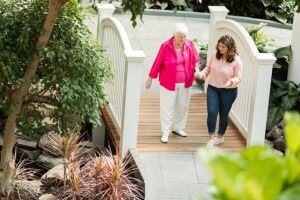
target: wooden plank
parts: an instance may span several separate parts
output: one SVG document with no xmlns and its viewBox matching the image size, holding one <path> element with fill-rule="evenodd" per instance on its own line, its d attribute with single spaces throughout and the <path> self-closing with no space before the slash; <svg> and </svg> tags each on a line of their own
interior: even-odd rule
<svg viewBox="0 0 300 200">
<path fill-rule="evenodd" d="M 170 132 L 169 142 L 166 145 L 160 142 L 161 133 L 159 107 L 159 94 L 148 94 L 141 95 L 141 101 L 139 117 L 138 138 L 137 151 L 144 152 L 194 152 L 198 151 L 200 147 L 205 147 L 208 139 L 207 124 L 206 126 L 207 113 L 206 98 L 205 94 L 192 94 L 191 99 L 189 113 L 186 130 L 188 137 L 184 138 Z M 218 146 L 226 151 L 239 151 L 245 147 L 246 142 L 242 135 L 239 132 L 232 122 L 229 122 L 228 130 L 226 131 L 225 142 Z"/>
<path fill-rule="evenodd" d="M 120 134 L 120 129 L 119 129 L 116 121 L 109 107 L 107 106 L 105 106 L 101 108 L 100 109 L 102 116 L 103 122 L 105 126 L 106 133 L 115 149 L 117 154 L 119 154 L 119 150 Z"/>
</svg>

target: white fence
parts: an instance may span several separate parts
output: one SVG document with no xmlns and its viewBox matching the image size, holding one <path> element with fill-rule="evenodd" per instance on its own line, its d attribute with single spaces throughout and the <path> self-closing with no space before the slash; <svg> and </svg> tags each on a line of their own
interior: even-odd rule
<svg viewBox="0 0 300 200">
<path fill-rule="evenodd" d="M 106 85 L 105 91 L 106 90 L 109 100 L 109 106 L 115 117 L 118 124 L 118 127 L 121 133 L 120 138 L 120 151 L 123 156 L 129 148 L 136 148 L 137 140 L 138 120 L 140 100 L 140 91 L 142 67 L 142 63 L 145 57 L 143 51 L 133 51 L 126 33 L 119 21 L 112 16 L 115 8 L 112 4 L 97 4 L 98 12 L 98 39 L 101 44 L 107 47 L 109 60 L 111 61 L 112 71 L 114 75 L 114 79 L 112 83 Z"/>
<path fill-rule="evenodd" d="M 239 55 L 243 62 L 243 70 L 242 81 L 238 88 L 238 97 L 234 104 L 230 113 L 230 117 L 239 130 L 240 130 L 247 140 L 247 145 L 260 144 L 264 144 L 265 131 L 267 118 L 268 104 L 273 64 L 276 59 L 272 54 L 266 53 L 259 53 L 252 39 L 244 28 L 238 23 L 232 20 L 225 19 L 228 11 L 224 6 L 211 6 L 210 9 L 211 14 L 210 23 L 210 34 L 208 56 L 209 58 L 216 44 L 219 37 L 226 34 L 232 36 L 236 43 Z"/>
</svg>

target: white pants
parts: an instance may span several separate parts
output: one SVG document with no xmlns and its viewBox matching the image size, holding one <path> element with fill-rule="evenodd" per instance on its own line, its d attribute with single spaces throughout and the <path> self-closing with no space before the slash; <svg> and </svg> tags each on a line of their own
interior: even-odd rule
<svg viewBox="0 0 300 200">
<path fill-rule="evenodd" d="M 162 132 L 168 132 L 168 133 L 174 130 L 181 130 L 185 128 L 189 109 L 189 105 L 191 93 L 191 88 L 186 88 L 184 87 L 184 83 L 178 83 L 175 87 L 175 91 L 171 91 L 161 86 L 160 87 L 160 114 L 161 126 Z"/>
</svg>

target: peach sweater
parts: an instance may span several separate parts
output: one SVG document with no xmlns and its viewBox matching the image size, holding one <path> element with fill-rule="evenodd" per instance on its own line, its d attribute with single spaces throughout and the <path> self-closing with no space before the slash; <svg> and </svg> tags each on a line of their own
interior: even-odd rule
<svg viewBox="0 0 300 200">
<path fill-rule="evenodd" d="M 231 80 L 233 84 L 228 88 L 236 88 L 239 83 L 241 80 L 243 66 L 243 62 L 242 61 L 238 55 L 236 55 L 236 59 L 232 62 L 230 63 L 222 61 L 221 58 L 219 61 L 216 57 L 216 52 L 214 52 L 211 57 L 206 66 L 200 73 L 205 75 L 206 78 L 210 75 L 209 79 L 208 84 L 218 88 L 226 88 L 225 84 L 226 84 L 227 81 Z"/>
</svg>

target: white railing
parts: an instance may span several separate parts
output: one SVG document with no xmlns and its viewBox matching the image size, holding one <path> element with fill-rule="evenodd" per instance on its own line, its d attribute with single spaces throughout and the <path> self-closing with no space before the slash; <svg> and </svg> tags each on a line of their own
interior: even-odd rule
<svg viewBox="0 0 300 200">
<path fill-rule="evenodd" d="M 138 120 L 140 100 L 140 91 L 142 67 L 142 63 L 145 57 L 143 51 L 133 51 L 130 44 L 128 37 L 121 23 L 117 19 L 112 16 L 115 8 L 112 4 L 97 4 L 98 12 L 98 32 L 97 34 L 99 42 L 107 48 L 109 60 L 111 61 L 111 69 L 114 76 L 113 82 L 106 85 L 105 90 L 108 97 L 109 106 L 116 120 L 121 133 L 120 138 L 120 152 L 123 156 L 129 148 L 136 148 L 137 140 Z"/>
<path fill-rule="evenodd" d="M 269 95 L 272 72 L 272 67 L 276 59 L 272 54 L 266 53 L 259 53 L 252 39 L 243 26 L 232 20 L 225 19 L 228 11 L 224 6 L 210 6 L 209 8 L 211 13 L 210 24 L 210 34 L 208 56 L 209 59 L 219 37 L 226 34 L 232 36 L 236 43 L 239 55 L 243 62 L 243 70 L 242 81 L 238 88 L 238 96 L 231 110 L 230 115 L 231 119 L 247 140 L 247 145 L 260 144 L 264 144 L 265 131 L 267 118 Z"/>
</svg>

